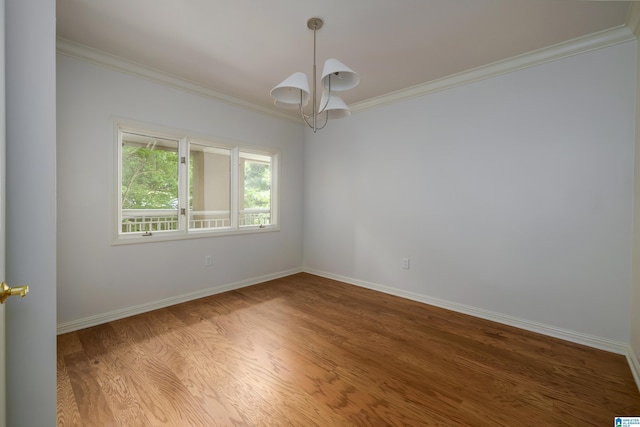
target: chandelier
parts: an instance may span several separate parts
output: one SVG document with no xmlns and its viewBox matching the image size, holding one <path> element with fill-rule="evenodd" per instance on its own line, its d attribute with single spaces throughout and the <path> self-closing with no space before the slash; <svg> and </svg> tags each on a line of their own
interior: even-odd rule
<svg viewBox="0 0 640 427">
<path fill-rule="evenodd" d="M 319 103 L 317 103 L 316 86 L 316 31 L 323 27 L 323 21 L 319 18 L 310 18 L 307 22 L 307 27 L 313 31 L 313 81 L 312 92 L 310 92 L 307 77 L 303 72 L 296 72 L 272 89 L 270 94 L 275 100 L 275 105 L 284 108 L 298 108 L 301 116 L 305 123 L 315 132 L 324 128 L 330 119 L 337 119 L 346 117 L 350 115 L 350 109 L 341 98 L 333 93 L 351 89 L 357 86 L 360 80 L 359 75 L 336 59 L 329 59 L 325 62 L 322 74 L 321 83 L 323 91 Z M 312 109 L 311 114 L 305 114 L 304 109 L 311 98 L 312 100 Z"/>
</svg>

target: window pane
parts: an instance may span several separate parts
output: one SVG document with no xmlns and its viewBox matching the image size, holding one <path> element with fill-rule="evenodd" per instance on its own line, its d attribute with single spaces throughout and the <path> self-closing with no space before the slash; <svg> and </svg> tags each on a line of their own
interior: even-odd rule
<svg viewBox="0 0 640 427">
<path fill-rule="evenodd" d="M 190 208 L 189 229 L 214 229 L 231 227 L 230 200 L 230 168 L 231 150 L 192 143 L 190 143 Z"/>
<path fill-rule="evenodd" d="M 239 223 L 242 226 L 263 226 L 271 224 L 271 198 L 272 183 L 271 179 L 272 169 L 271 156 L 255 154 L 246 152 L 240 152 L 240 166 L 239 173 L 240 191 L 241 193 L 239 198 L 240 202 Z"/>
<path fill-rule="evenodd" d="M 122 132 L 121 170 L 122 174 L 121 183 L 121 233 L 131 233 L 165 231 L 178 229 L 178 141 L 131 133 Z"/>
</svg>

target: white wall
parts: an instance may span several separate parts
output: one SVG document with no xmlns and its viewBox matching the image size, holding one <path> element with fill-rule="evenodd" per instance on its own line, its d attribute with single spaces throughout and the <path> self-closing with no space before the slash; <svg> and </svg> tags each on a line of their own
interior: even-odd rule
<svg viewBox="0 0 640 427">
<path fill-rule="evenodd" d="M 58 54 L 58 324 L 64 324 L 190 293 L 298 269 L 302 266 L 302 186 L 303 132 L 300 124 L 251 112 L 122 73 L 67 57 Z M 113 188 L 113 117 L 120 117 L 213 137 L 227 138 L 245 144 L 275 147 L 281 150 L 281 232 L 116 246 L 111 245 L 111 218 L 114 207 L 110 195 Z M 214 267 L 204 267 L 205 255 L 213 255 Z"/>
<path fill-rule="evenodd" d="M 55 0 L 7 0 L 5 4 L 6 38 L 7 185 L 6 280 L 11 285 L 30 285 L 30 292 L 26 298 L 7 301 L 6 342 L 7 382 L 7 425 L 14 427 L 53 426 L 56 422 L 56 165 L 55 16 Z"/>
<path fill-rule="evenodd" d="M 635 42 L 628 42 L 353 115 L 348 120 L 331 122 L 323 132 L 305 135 L 304 239 L 305 269 L 344 279 L 367 286 L 382 286 L 400 294 L 433 299 L 550 327 L 625 349 L 629 339 L 634 129 Z M 411 257 L 411 269 L 401 269 L 402 257 Z"/>
</svg>

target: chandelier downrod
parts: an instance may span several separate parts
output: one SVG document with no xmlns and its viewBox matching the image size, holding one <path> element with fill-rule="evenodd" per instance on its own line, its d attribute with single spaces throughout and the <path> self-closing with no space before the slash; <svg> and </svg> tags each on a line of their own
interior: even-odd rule
<svg viewBox="0 0 640 427">
<path fill-rule="evenodd" d="M 316 17 L 308 19 L 307 23 L 307 27 L 313 31 L 313 64 L 312 87 L 312 115 L 307 116 L 304 112 L 302 106 L 300 111 L 303 119 L 315 134 L 319 130 L 323 129 L 327 125 L 328 119 L 328 112 L 326 112 L 324 122 L 322 127 L 318 127 L 318 115 L 325 111 L 326 105 L 322 108 L 318 108 L 316 113 L 317 97 L 317 66 L 316 62 L 317 54 L 317 43 L 316 34 L 317 30 L 321 29 L 323 25 L 322 19 Z M 312 118 L 312 123 L 309 123 L 308 118 Z"/>
<path fill-rule="evenodd" d="M 317 88 L 317 78 L 316 74 L 317 70 L 316 59 L 316 34 L 317 30 L 321 28 L 323 24 L 322 20 L 318 18 L 312 18 L 308 20 L 307 25 L 308 27 L 313 29 L 313 92 L 313 96 L 312 107 L 314 108 L 313 115 L 313 127 L 314 134 L 317 130 L 317 115 L 315 112 Z M 328 122 L 328 114 L 326 120 Z"/>
</svg>

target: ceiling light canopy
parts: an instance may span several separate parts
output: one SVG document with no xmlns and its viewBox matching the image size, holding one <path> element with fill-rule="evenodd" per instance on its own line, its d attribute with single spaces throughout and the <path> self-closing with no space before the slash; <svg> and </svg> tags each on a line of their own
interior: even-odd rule
<svg viewBox="0 0 640 427">
<path fill-rule="evenodd" d="M 334 94 L 334 92 L 349 90 L 357 86 L 360 80 L 359 75 L 341 62 L 335 59 L 329 59 L 325 62 L 320 82 L 323 90 L 319 105 L 317 104 L 316 53 L 316 33 L 323 25 L 323 21 L 319 18 L 310 18 L 307 22 L 307 27 L 314 32 L 313 47 L 313 80 L 312 91 L 310 91 L 307 76 L 301 72 L 296 72 L 272 89 L 270 94 L 275 100 L 275 105 L 284 108 L 297 108 L 306 124 L 315 132 L 325 127 L 330 119 L 344 118 L 350 115 L 350 110 L 343 100 Z M 304 108 L 312 98 L 312 111 L 310 115 L 305 114 Z"/>
</svg>

